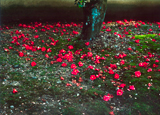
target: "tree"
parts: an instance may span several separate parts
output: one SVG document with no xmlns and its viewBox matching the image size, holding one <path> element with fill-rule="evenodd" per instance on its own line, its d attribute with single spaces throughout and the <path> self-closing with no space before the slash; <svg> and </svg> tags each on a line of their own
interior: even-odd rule
<svg viewBox="0 0 160 115">
<path fill-rule="evenodd" d="M 78 6 L 83 8 L 84 19 L 83 24 L 83 28 L 81 34 L 80 39 L 88 41 L 90 41 L 97 38 L 95 37 L 98 36 L 101 29 L 102 24 L 104 20 L 107 8 L 107 0 L 75 0 L 75 2 Z"/>
</svg>

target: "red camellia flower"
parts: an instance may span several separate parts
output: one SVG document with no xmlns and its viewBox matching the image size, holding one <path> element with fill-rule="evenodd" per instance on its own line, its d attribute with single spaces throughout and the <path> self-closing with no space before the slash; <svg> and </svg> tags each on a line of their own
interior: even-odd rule
<svg viewBox="0 0 160 115">
<path fill-rule="evenodd" d="M 89 69 L 93 69 L 93 66 L 89 65 L 88 67 Z"/>
<path fill-rule="evenodd" d="M 14 94 L 19 92 L 15 89 L 13 89 L 12 93 L 14 93 Z"/>
<path fill-rule="evenodd" d="M 58 52 L 60 53 L 64 53 L 67 52 L 63 49 L 62 49 Z"/>
<path fill-rule="evenodd" d="M 78 67 L 74 64 L 71 64 L 71 69 L 74 69 Z"/>
<path fill-rule="evenodd" d="M 109 94 L 105 95 L 103 97 L 104 102 L 105 101 L 109 101 L 111 97 L 111 95 Z"/>
<path fill-rule="evenodd" d="M 138 39 L 134 41 L 137 43 L 139 43 L 139 39 Z"/>
<path fill-rule="evenodd" d="M 155 64 L 154 65 L 153 63 L 153 68 L 155 68 L 159 66 Z"/>
<path fill-rule="evenodd" d="M 80 60 L 80 62 L 78 62 L 79 67 L 83 66 L 83 64 Z"/>
<path fill-rule="evenodd" d="M 123 83 L 122 83 L 119 87 L 123 88 L 127 85 Z"/>
<path fill-rule="evenodd" d="M 115 79 L 119 79 L 119 74 L 116 73 L 114 76 Z"/>
<path fill-rule="evenodd" d="M 129 88 L 129 90 L 135 90 L 135 89 L 134 85 L 130 85 Z"/>
<path fill-rule="evenodd" d="M 19 56 L 22 57 L 24 56 L 23 52 L 19 52 Z"/>
<path fill-rule="evenodd" d="M 114 74 L 114 71 L 111 69 L 110 68 L 108 73 L 110 74 Z"/>
<path fill-rule="evenodd" d="M 117 95 L 120 96 L 123 94 L 123 90 L 122 89 L 118 89 L 117 91 Z"/>
<path fill-rule="evenodd" d="M 88 53 L 88 57 L 92 57 L 93 56 L 92 52 L 88 52 L 87 55 Z"/>
<path fill-rule="evenodd" d="M 89 42 L 86 42 L 85 45 L 88 46 L 89 44 Z"/>
<path fill-rule="evenodd" d="M 124 59 L 123 61 L 122 59 L 120 62 L 120 65 L 124 65 L 125 63 Z"/>
<path fill-rule="evenodd" d="M 78 71 L 80 70 L 74 69 L 73 70 L 71 73 L 71 74 L 76 75 L 80 72 Z"/>
<path fill-rule="evenodd" d="M 95 80 L 96 78 L 96 76 L 95 75 L 91 75 L 90 78 L 91 80 Z"/>
<path fill-rule="evenodd" d="M 46 49 L 47 48 L 43 47 L 41 49 L 42 52 L 46 51 Z"/>
<path fill-rule="evenodd" d="M 130 47 L 127 49 L 131 51 L 133 49 Z"/>
<path fill-rule="evenodd" d="M 49 58 L 49 55 L 47 54 L 44 55 L 46 56 L 44 57 Z"/>
<path fill-rule="evenodd" d="M 68 45 L 68 49 L 71 49 L 69 50 L 73 49 L 73 47 L 71 44 L 69 47 Z"/>
<path fill-rule="evenodd" d="M 38 38 L 39 36 L 40 35 L 35 35 L 34 38 Z"/>
<path fill-rule="evenodd" d="M 156 63 L 160 62 L 158 61 L 160 60 L 155 60 Z"/>
<path fill-rule="evenodd" d="M 32 63 L 31 61 L 31 66 L 35 66 L 36 64 L 37 63 L 33 61 Z"/>
<path fill-rule="evenodd" d="M 60 66 L 64 67 L 68 65 L 66 63 L 61 63 L 63 64 Z"/>
<path fill-rule="evenodd" d="M 147 72 L 151 72 L 152 70 L 152 68 L 148 68 Z"/>
<path fill-rule="evenodd" d="M 58 62 L 62 62 L 62 59 L 61 58 L 57 58 L 56 62 L 57 61 Z"/>
<path fill-rule="evenodd" d="M 140 77 L 141 76 L 141 72 L 139 71 L 135 71 L 135 75 L 136 77 Z"/>
</svg>

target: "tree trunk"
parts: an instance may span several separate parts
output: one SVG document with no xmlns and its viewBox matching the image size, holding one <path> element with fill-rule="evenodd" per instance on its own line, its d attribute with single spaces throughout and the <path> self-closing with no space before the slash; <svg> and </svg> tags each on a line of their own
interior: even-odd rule
<svg viewBox="0 0 160 115">
<path fill-rule="evenodd" d="M 90 0 L 90 2 L 88 3 L 86 3 L 86 5 L 83 9 L 84 16 L 83 27 L 82 32 L 80 38 L 80 39 L 88 41 L 90 41 L 96 38 L 96 36 L 98 36 L 101 29 L 102 23 L 104 20 L 106 12 L 107 6 L 107 0 Z"/>
</svg>

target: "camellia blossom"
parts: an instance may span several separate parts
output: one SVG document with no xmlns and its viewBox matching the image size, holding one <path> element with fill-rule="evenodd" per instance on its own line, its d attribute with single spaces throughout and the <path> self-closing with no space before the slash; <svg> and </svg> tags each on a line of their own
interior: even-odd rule
<svg viewBox="0 0 160 115">
<path fill-rule="evenodd" d="M 42 52 L 46 51 L 46 49 L 47 48 L 43 47 L 41 49 Z"/>
<path fill-rule="evenodd" d="M 91 80 L 95 80 L 96 78 L 96 76 L 95 75 L 91 75 L 90 78 Z"/>
<path fill-rule="evenodd" d="M 74 64 L 71 64 L 71 69 L 74 69 L 78 67 Z"/>
<path fill-rule="evenodd" d="M 88 52 L 87 54 L 89 54 L 86 56 L 91 57 L 93 56 L 92 52 Z"/>
<path fill-rule="evenodd" d="M 57 58 L 56 62 L 57 61 L 58 62 L 62 62 L 62 59 L 61 58 Z"/>
<path fill-rule="evenodd" d="M 31 66 L 36 66 L 36 62 L 32 61 L 34 62 L 31 62 Z"/>
<path fill-rule="evenodd" d="M 83 64 L 80 60 L 80 62 L 78 62 L 79 67 L 83 66 Z"/>
<path fill-rule="evenodd" d="M 125 63 L 124 59 L 123 61 L 122 59 L 120 62 L 120 65 L 124 65 Z"/>
<path fill-rule="evenodd" d="M 64 67 L 68 65 L 66 63 L 61 63 L 63 64 L 60 66 Z"/>
<path fill-rule="evenodd" d="M 88 46 L 89 44 L 89 42 L 86 42 L 85 45 Z"/>
<path fill-rule="evenodd" d="M 135 71 L 135 75 L 136 77 L 140 77 L 141 76 L 141 72 L 139 71 Z"/>
<path fill-rule="evenodd" d="M 105 95 L 103 97 L 104 102 L 105 101 L 109 101 L 111 97 L 111 95 L 109 94 Z"/>
<path fill-rule="evenodd" d="M 73 72 L 72 70 L 71 74 L 76 75 L 80 72 L 79 71 L 78 69 L 73 69 Z"/>
<path fill-rule="evenodd" d="M 73 47 L 71 44 L 69 47 L 68 45 L 68 49 L 71 49 L 69 50 L 73 49 Z"/>
<path fill-rule="evenodd" d="M 110 74 L 114 74 L 114 71 L 111 69 L 110 68 L 108 73 Z"/>
<path fill-rule="evenodd" d="M 19 56 L 22 57 L 24 56 L 23 52 L 19 52 Z"/>
<path fill-rule="evenodd" d="M 129 88 L 129 90 L 135 90 L 135 89 L 134 85 L 130 85 Z"/>
<path fill-rule="evenodd" d="M 119 87 L 123 88 L 127 85 L 123 83 L 122 83 Z"/>
<path fill-rule="evenodd" d="M 119 79 L 119 74 L 116 73 L 114 76 L 115 79 Z"/>
<path fill-rule="evenodd" d="M 18 91 L 14 88 L 12 92 L 12 93 L 16 94 L 14 93 L 18 93 Z"/>
<path fill-rule="evenodd" d="M 117 92 L 117 96 L 121 96 L 123 94 L 123 90 L 122 89 L 118 89 Z"/>
</svg>

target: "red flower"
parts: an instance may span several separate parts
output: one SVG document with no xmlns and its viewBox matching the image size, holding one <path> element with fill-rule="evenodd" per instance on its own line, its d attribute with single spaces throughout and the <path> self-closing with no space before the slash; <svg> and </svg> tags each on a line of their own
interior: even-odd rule
<svg viewBox="0 0 160 115">
<path fill-rule="evenodd" d="M 123 94 L 123 90 L 122 89 L 118 89 L 117 91 L 117 95 L 120 96 Z"/>
<path fill-rule="evenodd" d="M 124 62 L 126 61 L 122 60 L 120 61 L 120 65 L 122 65 L 126 63 Z"/>
<path fill-rule="evenodd" d="M 12 93 L 14 93 L 14 94 L 19 92 L 15 89 L 13 89 Z"/>
<path fill-rule="evenodd" d="M 159 61 L 160 60 L 156 60 L 154 61 L 158 63 Z"/>
<path fill-rule="evenodd" d="M 51 52 L 52 51 L 50 47 L 49 49 L 48 47 L 47 52 Z"/>
<path fill-rule="evenodd" d="M 140 77 L 141 76 L 141 72 L 139 71 L 135 71 L 135 75 L 136 77 Z"/>
<path fill-rule="evenodd" d="M 110 94 L 106 94 L 108 95 L 104 95 L 103 98 L 104 101 L 109 101 L 111 97 Z"/>
<path fill-rule="evenodd" d="M 152 70 L 152 68 L 148 68 L 147 72 L 151 72 Z"/>
<path fill-rule="evenodd" d="M 127 85 L 123 83 L 122 83 L 119 87 L 123 88 Z"/>
<path fill-rule="evenodd" d="M 66 63 L 61 63 L 63 64 L 60 66 L 64 67 L 68 65 Z"/>
<path fill-rule="evenodd" d="M 93 66 L 89 65 L 88 67 L 89 69 L 93 69 Z"/>
<path fill-rule="evenodd" d="M 78 63 L 80 67 L 84 65 L 83 64 L 81 61 Z"/>
<path fill-rule="evenodd" d="M 137 43 L 139 43 L 139 39 L 138 39 L 134 41 Z"/>
<path fill-rule="evenodd" d="M 71 73 L 71 74 L 76 75 L 80 72 L 78 71 L 80 70 L 74 69 L 73 70 Z"/>
<path fill-rule="evenodd" d="M 47 48 L 43 47 L 41 49 L 42 52 L 46 51 L 46 49 Z"/>
<path fill-rule="evenodd" d="M 38 38 L 39 36 L 40 35 L 35 35 L 34 38 Z"/>
<path fill-rule="evenodd" d="M 91 75 L 90 78 L 91 80 L 95 80 L 96 78 L 96 76 L 95 75 Z"/>
<path fill-rule="evenodd" d="M 44 57 L 49 58 L 49 55 L 47 54 L 44 55 L 46 56 Z"/>
<path fill-rule="evenodd" d="M 88 46 L 89 44 L 89 42 L 86 42 L 85 45 Z"/>
<path fill-rule="evenodd" d="M 36 64 L 37 63 L 33 61 L 32 63 L 31 61 L 31 66 L 35 66 Z"/>
<path fill-rule="evenodd" d="M 57 58 L 57 62 L 62 62 L 62 59 L 61 58 Z"/>
<path fill-rule="evenodd" d="M 111 69 L 110 68 L 108 73 L 110 74 L 114 74 L 114 71 Z"/>
<path fill-rule="evenodd" d="M 129 90 L 135 90 L 135 89 L 134 85 L 130 85 L 129 88 Z"/>
<path fill-rule="evenodd" d="M 71 67 L 71 69 L 73 69 L 77 68 L 75 64 L 72 64 Z"/>
<path fill-rule="evenodd" d="M 155 68 L 159 66 L 155 64 L 154 65 L 153 63 L 153 68 Z"/>
<path fill-rule="evenodd" d="M 73 49 L 73 47 L 71 44 L 69 47 L 68 45 L 68 49 L 71 49 L 69 50 Z"/>
<path fill-rule="evenodd" d="M 64 80 L 64 78 L 62 77 L 59 78 L 62 80 Z"/>
<path fill-rule="evenodd" d="M 88 52 L 87 55 L 88 53 L 88 57 L 92 57 L 93 56 L 92 52 Z"/>
<path fill-rule="evenodd" d="M 24 56 L 23 52 L 19 52 L 19 56 L 22 57 Z"/>
<path fill-rule="evenodd" d="M 133 49 L 130 47 L 127 49 L 131 51 Z"/>
<path fill-rule="evenodd" d="M 62 49 L 58 52 L 60 53 L 64 53 L 67 52 L 63 49 Z"/>
<path fill-rule="evenodd" d="M 115 79 L 119 79 L 119 74 L 116 73 L 114 76 Z"/>
<path fill-rule="evenodd" d="M 117 69 L 117 68 L 116 64 L 110 64 L 110 67 L 113 69 Z"/>
</svg>

